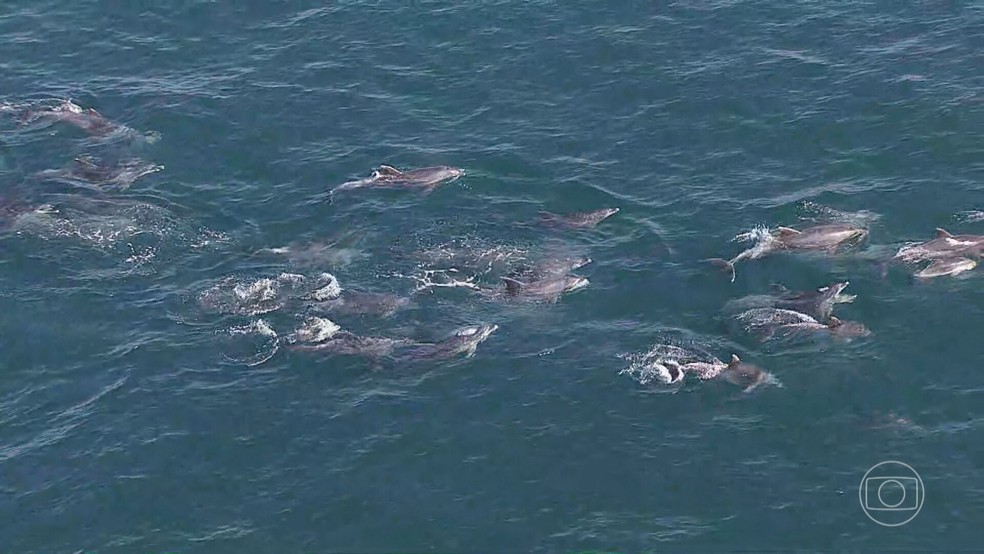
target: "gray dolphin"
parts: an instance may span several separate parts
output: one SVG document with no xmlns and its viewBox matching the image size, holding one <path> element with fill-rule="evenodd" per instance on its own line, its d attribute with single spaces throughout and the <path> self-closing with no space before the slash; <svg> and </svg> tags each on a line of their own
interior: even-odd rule
<svg viewBox="0 0 984 554">
<path fill-rule="evenodd" d="M 441 184 L 451 182 L 465 175 L 465 170 L 458 168 L 446 166 L 431 167 L 402 171 L 392 166 L 386 165 L 381 165 L 367 178 L 344 183 L 334 188 L 331 193 L 369 187 L 376 188 L 416 188 L 429 192 Z"/>
<path fill-rule="evenodd" d="M 69 100 L 65 100 L 60 104 L 52 108 L 35 111 L 30 110 L 24 114 L 21 121 L 25 123 L 35 119 L 42 118 L 65 122 L 72 124 L 91 135 L 107 135 L 124 127 L 111 121 L 95 110 L 91 108 L 84 109 Z"/>
<path fill-rule="evenodd" d="M 337 296 L 313 303 L 312 307 L 319 312 L 344 315 L 359 314 L 368 314 L 388 316 L 410 305 L 410 299 L 387 293 L 380 293 L 342 289 Z"/>
<path fill-rule="evenodd" d="M 779 227 L 773 231 L 753 233 L 758 240 L 754 246 L 742 252 L 730 260 L 715 258 L 706 260 L 729 271 L 731 275 L 731 282 L 735 281 L 735 266 L 739 261 L 757 259 L 782 250 L 809 250 L 833 253 L 841 246 L 858 242 L 869 234 L 865 228 L 849 224 L 836 223 L 815 226 L 800 230 L 784 227 Z"/>
<path fill-rule="evenodd" d="M 287 347 L 292 350 L 322 352 L 328 354 L 362 356 L 374 359 L 380 359 L 391 355 L 398 347 L 413 345 L 413 341 L 402 339 L 392 339 L 388 338 L 359 336 L 347 331 L 338 331 L 325 341 L 309 344 L 295 344 Z"/>
<path fill-rule="evenodd" d="M 113 186 L 121 190 L 127 189 L 137 180 L 144 176 L 163 170 L 163 166 L 136 159 L 125 160 L 116 165 L 107 164 L 96 158 L 88 156 L 74 158 L 72 167 L 60 170 L 50 170 L 39 172 L 36 177 L 49 177 L 79 181 L 86 181 L 95 185 L 108 186 Z"/>
<path fill-rule="evenodd" d="M 812 316 L 792 310 L 777 308 L 755 308 L 741 313 L 735 317 L 735 321 L 744 325 L 744 331 L 764 342 L 769 340 L 776 336 L 783 337 L 791 337 L 804 334 L 825 333 L 835 338 L 848 339 L 869 335 L 870 331 L 861 323 L 853 321 L 842 321 L 831 315 L 826 323 L 821 323 Z"/>
<path fill-rule="evenodd" d="M 678 364 L 670 370 L 673 375 L 679 373 L 681 380 L 683 374 L 690 373 L 702 380 L 708 380 L 719 379 L 743 387 L 745 392 L 749 392 L 764 384 L 774 384 L 779 385 L 778 381 L 768 372 L 754 365 L 743 362 L 738 356 L 733 354 L 729 363 L 725 363 L 715 358 L 710 361 L 701 361 Z"/>
<path fill-rule="evenodd" d="M 533 265 L 526 273 L 532 279 L 537 280 L 546 278 L 566 275 L 573 271 L 592 263 L 591 257 L 575 257 L 573 258 L 551 258 Z"/>
<path fill-rule="evenodd" d="M 498 325 L 492 324 L 483 324 L 461 328 L 453 332 L 448 338 L 436 343 L 417 343 L 399 352 L 398 359 L 409 360 L 444 359 L 451 358 L 463 354 L 467 357 L 473 356 L 479 344 L 484 341 L 498 329 Z"/>
<path fill-rule="evenodd" d="M 973 269 L 979 264 L 978 260 L 965 257 L 954 257 L 956 258 L 939 259 L 932 262 L 925 268 L 913 274 L 915 277 L 921 279 L 927 279 L 944 276 L 954 276 Z"/>
<path fill-rule="evenodd" d="M 944 229 L 937 227 L 935 238 L 926 242 L 904 246 L 898 250 L 892 260 L 913 264 L 929 261 L 929 265 L 915 274 L 916 277 L 925 279 L 943 276 L 952 276 L 974 268 L 984 252 L 984 236 L 978 235 L 953 235 Z"/>
<path fill-rule="evenodd" d="M 860 322 L 852 321 L 842 321 L 832 315 L 826 323 L 814 322 L 805 322 L 793 323 L 776 327 L 775 331 L 785 336 L 793 336 L 803 332 L 812 333 L 823 333 L 839 339 L 848 340 L 858 337 L 864 337 L 871 334 L 869 329 Z"/>
<path fill-rule="evenodd" d="M 722 368 L 719 366 L 709 373 L 705 373 L 702 378 L 706 379 L 711 378 L 719 378 L 736 385 L 743 387 L 745 392 L 749 392 L 761 385 L 775 382 L 770 374 L 757 366 L 743 362 L 738 356 L 733 354 L 730 361 Z"/>
<path fill-rule="evenodd" d="M 785 293 L 774 303 L 774 307 L 792 310 L 809 315 L 819 321 L 825 321 L 830 318 L 835 304 L 854 301 L 854 296 L 840 294 L 849 286 L 849 281 L 843 282 L 836 282 L 816 290 L 796 293 Z"/>
<path fill-rule="evenodd" d="M 621 208 L 615 207 L 610 208 L 604 208 L 595 210 L 562 214 L 558 214 L 547 212 L 541 212 L 541 218 L 546 222 L 557 225 L 570 228 L 592 228 L 602 221 L 619 212 Z"/>
<path fill-rule="evenodd" d="M 505 285 L 506 296 L 533 300 L 556 302 L 563 293 L 570 292 L 587 286 L 589 282 L 588 278 L 570 275 L 561 276 L 549 276 L 539 280 L 527 282 L 522 282 L 512 278 L 506 277 L 501 278 Z"/>
</svg>

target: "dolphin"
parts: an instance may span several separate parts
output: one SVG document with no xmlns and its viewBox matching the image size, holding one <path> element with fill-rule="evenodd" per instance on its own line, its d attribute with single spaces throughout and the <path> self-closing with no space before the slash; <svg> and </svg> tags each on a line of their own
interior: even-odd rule
<svg viewBox="0 0 984 554">
<path fill-rule="evenodd" d="M 137 180 L 144 176 L 161 171 L 164 167 L 158 164 L 148 163 L 138 159 L 125 160 L 114 166 L 105 163 L 93 157 L 83 156 L 74 159 L 72 167 L 68 169 L 42 171 L 35 175 L 39 177 L 49 177 L 65 179 L 76 181 L 86 181 L 97 185 L 114 186 L 121 190 L 127 189 Z"/>
<path fill-rule="evenodd" d="M 448 338 L 436 343 L 418 343 L 405 349 L 399 354 L 398 358 L 404 360 L 447 359 L 463 354 L 467 357 L 473 356 L 479 344 L 484 341 L 498 329 L 498 325 L 492 324 L 483 324 L 464 327 L 456 330 Z"/>
<path fill-rule="evenodd" d="M 40 118 L 46 118 L 69 123 L 81 129 L 90 135 L 105 136 L 124 127 L 111 121 L 91 107 L 84 109 L 69 100 L 64 100 L 60 105 L 43 110 L 35 111 L 27 110 L 22 119 L 23 123 Z"/>
<path fill-rule="evenodd" d="M 930 265 L 914 274 L 915 277 L 921 279 L 927 279 L 944 276 L 954 276 L 974 268 L 980 263 L 976 260 L 964 257 L 956 257 L 954 258 L 940 259 L 933 261 Z"/>
<path fill-rule="evenodd" d="M 842 321 L 836 317 L 831 316 L 825 324 L 818 322 L 802 322 L 780 325 L 774 330 L 786 336 L 790 336 L 805 331 L 808 333 L 826 333 L 835 338 L 847 340 L 857 337 L 864 337 L 871 334 L 870 330 L 860 322 L 852 321 Z"/>
<path fill-rule="evenodd" d="M 563 214 L 558 214 L 547 212 L 541 212 L 541 217 L 545 222 L 568 228 L 592 228 L 604 220 L 619 212 L 621 208 L 615 207 Z"/>
<path fill-rule="evenodd" d="M 852 302 L 855 298 L 854 296 L 840 294 L 849 286 L 849 281 L 837 282 L 813 291 L 794 293 L 786 293 L 773 303 L 775 307 L 792 310 L 809 315 L 819 321 L 825 321 L 830 318 L 835 304 L 840 303 Z"/>
<path fill-rule="evenodd" d="M 930 265 L 915 273 L 915 277 L 922 279 L 951 275 L 955 275 L 974 268 L 978 264 L 977 259 L 981 258 L 984 251 L 984 236 L 978 235 L 953 235 L 944 229 L 937 227 L 935 238 L 925 242 L 901 247 L 891 260 L 914 264 L 929 261 Z"/>
<path fill-rule="evenodd" d="M 850 224 L 837 223 L 814 226 L 801 230 L 786 227 L 779 227 L 773 231 L 754 232 L 749 235 L 757 239 L 757 243 L 730 260 L 713 258 L 708 261 L 729 271 L 731 275 L 731 282 L 735 281 L 735 266 L 739 261 L 757 259 L 782 250 L 808 250 L 834 253 L 840 246 L 858 242 L 866 237 L 868 232 L 865 228 Z"/>
<path fill-rule="evenodd" d="M 984 249 L 984 236 L 976 235 L 953 235 L 944 229 L 937 227 L 935 239 L 914 245 L 902 246 L 892 259 L 904 262 L 913 263 L 922 261 L 967 256 L 979 257 Z"/>
<path fill-rule="evenodd" d="M 710 361 L 701 361 L 678 364 L 671 370 L 671 374 L 680 373 L 682 378 L 682 373 L 690 373 L 702 380 L 720 379 L 744 388 L 744 392 L 750 392 L 762 384 L 774 384 L 779 385 L 778 381 L 768 372 L 754 365 L 742 362 L 738 356 L 733 354 L 729 363 L 725 363 L 715 358 Z"/>
<path fill-rule="evenodd" d="M 510 297 L 519 297 L 532 300 L 539 300 L 551 302 L 556 302 L 563 293 L 570 292 L 587 286 L 590 282 L 587 278 L 569 275 L 549 276 L 542 279 L 525 283 L 509 277 L 502 277 L 505 287 L 506 295 Z"/>
<path fill-rule="evenodd" d="M 333 314 L 347 315 L 356 314 L 369 314 L 385 316 L 389 316 L 410 305 L 410 299 L 386 293 L 380 293 L 342 289 L 338 295 L 312 304 L 313 308 L 317 311 Z"/>
<path fill-rule="evenodd" d="M 743 362 L 738 356 L 733 354 L 728 364 L 717 373 L 709 378 L 719 378 L 736 385 L 744 387 L 744 392 L 749 392 L 763 384 L 776 383 L 775 379 L 769 373 L 754 365 Z"/>
<path fill-rule="evenodd" d="M 380 359 L 391 355 L 398 347 L 416 344 L 411 340 L 360 336 L 347 331 L 338 331 L 326 340 L 310 344 L 295 344 L 287 347 L 292 350 L 321 352 L 329 354 L 356 356 L 362 356 L 374 359 Z"/>
<path fill-rule="evenodd" d="M 441 184 L 452 182 L 465 175 L 465 170 L 458 168 L 446 166 L 431 167 L 402 171 L 390 165 L 380 165 L 368 178 L 346 182 L 334 188 L 331 192 L 335 192 L 369 187 L 376 188 L 416 188 L 429 192 Z"/>
<path fill-rule="evenodd" d="M 744 330 L 764 342 L 778 335 L 785 337 L 806 333 L 829 333 L 832 337 L 847 339 L 869 335 L 870 331 L 862 323 L 851 321 L 843 321 L 831 315 L 826 323 L 821 323 L 812 316 L 792 310 L 777 308 L 755 308 L 741 313 L 734 317 L 736 321 L 744 324 Z"/>
<path fill-rule="evenodd" d="M 547 278 L 566 275 L 573 271 L 592 263 L 591 257 L 569 257 L 565 258 L 553 258 L 537 263 L 522 273 L 534 280 L 539 280 Z"/>
</svg>

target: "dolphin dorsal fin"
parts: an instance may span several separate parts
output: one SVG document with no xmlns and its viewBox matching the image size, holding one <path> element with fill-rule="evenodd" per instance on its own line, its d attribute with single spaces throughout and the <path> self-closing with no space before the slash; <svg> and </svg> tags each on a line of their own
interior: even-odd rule
<svg viewBox="0 0 984 554">
<path fill-rule="evenodd" d="M 382 175 L 391 175 L 393 176 L 402 175 L 401 171 L 392 166 L 383 164 L 378 167 L 377 172 Z"/>
<path fill-rule="evenodd" d="M 96 164 L 92 158 L 88 156 L 75 157 L 74 162 L 78 165 L 88 169 L 96 169 Z"/>
<path fill-rule="evenodd" d="M 828 327 L 833 328 L 840 327 L 843 323 L 839 318 L 832 316 L 829 319 Z"/>
<path fill-rule="evenodd" d="M 506 285 L 507 291 L 511 293 L 516 293 L 520 291 L 525 285 L 521 282 L 515 279 L 507 277 L 503 277 L 501 278 Z"/>
<path fill-rule="evenodd" d="M 732 367 L 736 366 L 741 363 L 740 359 L 736 354 L 732 354 L 731 360 L 727 366 Z"/>
<path fill-rule="evenodd" d="M 786 237 L 793 236 L 801 234 L 802 232 L 788 227 L 781 226 L 776 229 L 779 233 L 780 237 Z"/>
<path fill-rule="evenodd" d="M 776 294 L 784 294 L 789 293 L 789 289 L 782 284 L 776 283 L 770 283 L 769 287 L 772 292 Z"/>
<path fill-rule="evenodd" d="M 936 238 L 951 238 L 954 236 L 943 228 L 937 228 L 936 231 Z"/>
</svg>

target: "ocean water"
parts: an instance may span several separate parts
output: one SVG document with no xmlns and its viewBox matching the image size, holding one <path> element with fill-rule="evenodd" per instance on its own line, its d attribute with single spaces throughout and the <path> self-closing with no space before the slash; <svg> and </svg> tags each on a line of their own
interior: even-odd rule
<svg viewBox="0 0 984 554">
<path fill-rule="evenodd" d="M 984 204 L 984 11 L 979 3 L 706 1 L 668 3 L 559 1 L 126 2 L 15 0 L 0 7 L 0 249 L 0 549 L 4 552 L 462 552 L 904 550 L 979 550 L 984 458 L 984 288 L 980 270 L 924 282 L 912 279 L 912 268 L 881 263 L 903 243 L 931 239 L 935 227 L 981 235 Z M 326 282 L 328 272 L 345 288 L 409 296 L 413 304 L 389 316 L 331 315 L 340 328 L 361 335 L 435 341 L 464 325 L 493 322 L 500 328 L 468 358 L 396 364 L 285 348 L 310 312 L 299 298 Z M 858 299 L 835 309 L 840 318 L 863 322 L 873 334 L 853 341 L 766 346 L 732 334 L 722 308 L 731 300 L 768 293 L 772 284 L 807 290 L 845 279 Z M 871 233 L 861 247 L 832 256 L 783 254 L 739 264 L 735 283 L 702 260 L 735 255 L 747 246 L 731 239 L 758 226 L 801 226 L 832 219 L 855 221 Z M 746 392 L 728 383 L 690 379 L 680 387 L 663 387 L 624 371 L 653 347 L 667 342 L 696 346 L 723 360 L 736 353 L 783 383 Z M 502 302 L 465 287 L 423 286 L 464 281 L 491 288 L 499 275 L 556 256 L 589 256 L 592 263 L 576 271 L 591 283 L 551 304 Z M 859 488 L 869 468 L 887 459 L 908 463 L 922 478 L 921 511 L 904 526 L 881 527 L 862 510 Z M 325 192 L 384 163 L 406 168 L 448 165 L 465 168 L 467 176 L 425 195 L 411 190 L 362 190 L 329 197 Z M 79 156 L 160 164 L 164 168 L 119 191 L 51 175 Z M 69 124 L 24 118 L 25 110 L 68 98 L 127 128 L 104 137 Z M 622 211 L 591 230 L 559 230 L 538 224 L 539 211 L 568 212 L 611 206 Z"/>
</svg>

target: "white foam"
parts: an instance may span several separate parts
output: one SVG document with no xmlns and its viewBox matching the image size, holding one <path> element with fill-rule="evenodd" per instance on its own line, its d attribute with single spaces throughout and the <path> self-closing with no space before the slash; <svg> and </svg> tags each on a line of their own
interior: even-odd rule
<svg viewBox="0 0 984 554">
<path fill-rule="evenodd" d="M 233 293 L 240 301 L 245 302 L 270 300 L 276 297 L 276 284 L 274 280 L 268 278 L 264 278 L 250 283 L 237 283 L 233 289 Z"/>
<path fill-rule="evenodd" d="M 984 211 L 980 210 L 965 211 L 958 215 L 959 219 L 966 222 L 979 222 L 984 221 Z"/>
<path fill-rule="evenodd" d="M 305 322 L 295 333 L 296 339 L 302 342 L 314 343 L 323 342 L 329 339 L 341 330 L 340 326 L 327 318 L 309 317 Z"/>
<path fill-rule="evenodd" d="M 313 298 L 318 301 L 324 301 L 336 298 L 341 294 L 342 290 L 339 282 L 335 276 L 329 273 L 322 273 L 319 277 L 323 280 L 328 280 L 327 284 L 319 288 L 312 293 Z"/>
<path fill-rule="evenodd" d="M 231 361 L 249 366 L 259 365 L 269 360 L 278 352 L 280 345 L 280 340 L 276 331 L 263 319 L 259 319 L 247 325 L 229 328 L 227 333 L 232 336 L 256 336 L 266 338 L 259 344 L 249 346 L 254 353 L 240 357 L 223 354 L 225 358 Z"/>
</svg>

